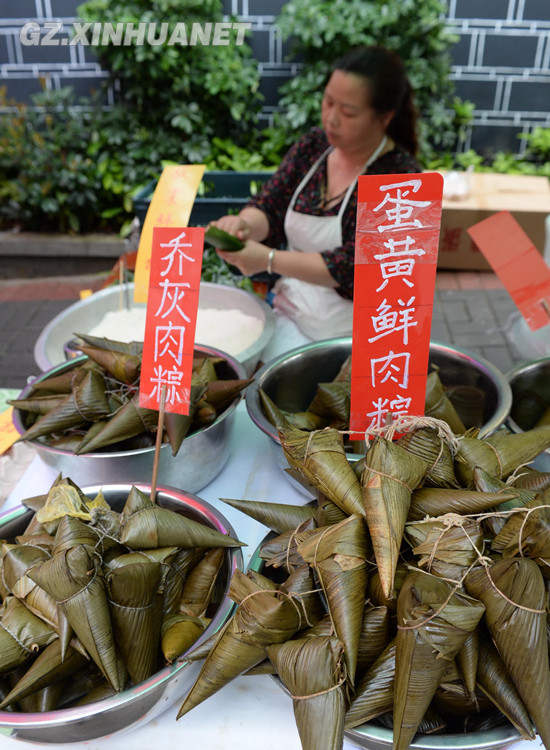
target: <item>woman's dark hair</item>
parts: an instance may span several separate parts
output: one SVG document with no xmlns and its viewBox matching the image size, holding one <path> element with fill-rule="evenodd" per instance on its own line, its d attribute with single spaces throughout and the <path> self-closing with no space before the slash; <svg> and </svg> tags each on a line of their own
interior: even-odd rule
<svg viewBox="0 0 550 750">
<path fill-rule="evenodd" d="M 361 76 L 367 80 L 370 88 L 370 104 L 379 115 L 392 111 L 396 112 L 387 129 L 388 136 L 415 156 L 418 149 L 416 129 L 417 116 L 412 88 L 408 79 L 403 61 L 397 53 L 379 45 L 365 46 L 354 47 L 334 62 L 333 69 Z"/>
</svg>

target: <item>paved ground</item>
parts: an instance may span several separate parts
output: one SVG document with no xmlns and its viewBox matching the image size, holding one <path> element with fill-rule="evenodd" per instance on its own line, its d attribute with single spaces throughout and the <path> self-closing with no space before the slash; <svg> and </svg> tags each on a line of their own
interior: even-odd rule
<svg viewBox="0 0 550 750">
<path fill-rule="evenodd" d="M 518 309 L 496 275 L 490 272 L 463 272 L 441 271 L 437 274 L 431 337 L 434 340 L 453 344 L 485 358 L 505 373 L 525 359 L 515 346 L 511 337 L 510 328 L 511 322 L 519 317 Z"/>
<path fill-rule="evenodd" d="M 455 345 L 469 350 L 472 354 L 484 357 L 505 373 L 523 359 L 510 340 L 507 331 L 511 317 L 517 315 L 517 308 L 495 275 L 489 272 L 466 273 L 462 272 L 440 271 L 437 275 L 432 334 L 432 340 Z M 89 274 L 87 275 L 0 281 L 0 388 L 22 389 L 30 376 L 38 375 L 40 371 L 34 360 L 34 344 L 44 326 L 62 310 L 77 300 L 81 289 L 99 290 L 107 274 Z"/>
<path fill-rule="evenodd" d="M 89 275 L 0 281 L 0 388 L 22 388 L 26 385 L 28 377 L 40 374 L 40 370 L 34 360 L 34 345 L 40 333 L 47 323 L 68 306 L 78 300 L 81 289 L 99 289 L 106 275 Z"/>
</svg>

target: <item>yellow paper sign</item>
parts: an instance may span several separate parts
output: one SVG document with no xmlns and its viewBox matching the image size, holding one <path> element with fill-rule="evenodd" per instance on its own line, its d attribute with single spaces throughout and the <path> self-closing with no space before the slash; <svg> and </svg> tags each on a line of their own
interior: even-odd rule
<svg viewBox="0 0 550 750">
<path fill-rule="evenodd" d="M 7 451 L 20 436 L 13 422 L 13 407 L 9 407 L 8 409 L 0 413 L 0 455 Z"/>
<path fill-rule="evenodd" d="M 156 187 L 145 218 L 141 233 L 136 262 L 134 277 L 134 302 L 143 303 L 147 302 L 153 231 L 154 227 L 187 227 L 197 190 L 205 170 L 205 165 L 170 165 L 164 168 Z"/>
</svg>

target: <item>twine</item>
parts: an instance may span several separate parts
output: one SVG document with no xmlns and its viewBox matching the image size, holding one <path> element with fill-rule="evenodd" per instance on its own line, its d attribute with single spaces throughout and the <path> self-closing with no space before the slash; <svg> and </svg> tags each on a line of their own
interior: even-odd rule
<svg viewBox="0 0 550 750">
<path fill-rule="evenodd" d="M 429 474 L 435 467 L 443 454 L 443 444 L 448 447 L 453 457 L 457 454 L 460 447 L 460 441 L 453 433 L 447 422 L 433 417 L 400 415 L 393 421 L 380 427 L 367 429 L 364 433 L 347 430 L 335 430 L 338 434 L 351 436 L 359 434 L 364 435 L 365 442 L 370 438 L 383 437 L 388 440 L 393 440 L 396 432 L 404 433 L 411 432 L 423 428 L 433 429 L 442 442 L 439 452 L 432 466 L 427 470 Z M 326 427 L 320 430 L 313 430 L 309 432 L 302 463 L 304 469 L 311 452 L 311 443 L 316 433 L 335 429 L 330 427 Z M 403 482 L 395 477 L 375 470 L 367 466 L 369 470 L 379 475 L 384 476 L 402 484 L 411 493 L 411 488 Z"/>
<path fill-rule="evenodd" d="M 482 442 L 489 447 L 494 453 L 496 457 L 499 469 L 499 475 L 502 476 L 503 472 L 503 466 L 501 462 L 499 454 L 495 447 L 490 443 L 486 441 Z"/>
<path fill-rule="evenodd" d="M 289 539 L 287 547 L 286 561 L 287 569 L 291 570 L 291 565 L 289 560 L 292 541 L 299 532 L 302 526 L 306 525 L 309 521 L 305 520 L 300 523 L 293 531 Z M 317 552 L 322 536 L 329 531 L 332 527 L 328 527 L 322 531 L 317 540 L 314 552 L 314 560 L 312 564 L 315 568 L 316 564 L 316 560 Z M 304 597 L 310 594 L 317 593 L 325 594 L 324 590 L 321 582 L 321 588 L 311 590 L 311 591 L 299 593 L 294 591 L 297 597 Z M 305 603 L 301 601 L 304 612 L 304 620 L 309 627 L 313 627 L 312 623 L 309 621 L 305 607 Z M 296 568 L 292 568 L 293 571 Z"/>
<path fill-rule="evenodd" d="M 113 600 L 109 596 L 108 600 L 109 604 L 119 609 L 128 611 L 133 612 L 144 612 L 153 608 L 157 606 L 155 602 L 152 602 L 146 605 L 136 606 L 123 605 Z"/>
<path fill-rule="evenodd" d="M 450 513 L 440 518 L 443 522 L 443 527 L 440 532 L 439 536 L 436 540 L 429 557 L 429 566 L 431 569 L 437 549 L 443 537 L 448 530 L 454 526 L 461 527 L 467 538 L 471 541 L 469 536 L 463 526 L 465 518 L 455 513 Z"/>
<path fill-rule="evenodd" d="M 550 508 L 550 505 L 544 504 L 530 508 L 522 508 L 514 509 L 520 512 L 524 512 L 525 516 L 521 524 L 518 534 L 518 551 L 521 557 L 524 557 L 522 546 L 522 540 L 523 532 L 526 523 L 530 514 L 537 510 L 545 508 Z"/>
<path fill-rule="evenodd" d="M 513 601 L 504 594 L 496 585 L 491 577 L 489 567 L 486 560 L 480 560 L 481 563 L 485 569 L 488 578 L 492 586 L 495 590 L 505 601 L 513 606 L 528 612 L 535 614 L 546 614 L 546 609 L 539 610 L 521 605 Z"/>
<path fill-rule="evenodd" d="M 455 516 L 458 514 L 448 514 L 447 524 L 447 528 L 456 525 L 462 527 L 462 530 L 470 542 L 478 557 L 476 561 L 469 566 L 460 580 L 456 582 L 448 596 L 439 608 L 428 617 L 414 625 L 397 625 L 398 629 L 403 630 L 412 630 L 417 629 L 425 625 L 441 613 L 452 597 L 462 586 L 467 576 L 478 562 L 483 566 L 492 587 L 506 602 L 519 609 L 535 614 L 546 614 L 546 609 L 539 610 L 528 607 L 515 602 L 508 597 L 498 587 L 490 575 L 489 563 L 494 563 L 490 558 L 486 558 L 478 549 L 468 533 L 464 528 L 462 519 L 475 516 L 460 516 L 461 522 L 455 524 Z M 537 508 L 527 509 L 528 513 L 540 508 L 550 506 L 537 506 Z M 523 509 L 514 509 L 506 513 L 521 511 Z M 489 517 L 496 514 L 479 514 Z M 425 571 L 421 571 L 428 575 L 432 575 Z M 444 529 L 440 538 L 447 529 Z"/>
<path fill-rule="evenodd" d="M 84 412 L 80 408 L 77 400 L 74 393 L 72 395 L 73 399 L 73 403 L 79 415 L 86 421 L 91 421 L 91 418 Z"/>
<path fill-rule="evenodd" d="M 290 556 L 291 548 L 293 541 L 299 532 L 303 530 L 307 530 L 307 525 L 310 521 L 306 519 L 298 524 L 292 532 L 289 538 L 286 550 L 286 565 L 287 569 L 292 573 L 295 569 L 290 562 Z"/>
<path fill-rule="evenodd" d="M 271 591 L 261 590 L 256 592 L 252 592 L 242 599 L 238 606 L 255 594 L 264 593 L 280 593 L 289 597 L 295 605 L 294 599 L 298 599 L 303 611 L 303 618 L 307 626 L 311 628 L 314 625 L 309 621 L 305 603 L 302 599 L 312 594 L 319 593 L 323 591 L 322 589 L 314 589 L 304 592 L 288 591 L 281 589 Z M 291 539 L 300 529 L 301 526 L 308 521 L 302 521 L 292 533 Z M 300 621 L 303 619 L 298 609 L 298 613 L 300 617 Z M 289 540 L 289 545 L 286 550 L 288 550 L 291 542 Z"/>
<path fill-rule="evenodd" d="M 315 545 L 313 559 L 313 563 L 312 563 L 316 568 L 317 566 L 317 554 L 319 546 L 324 535 L 329 532 L 332 528 L 332 526 L 327 526 L 318 536 L 318 538 Z"/>
<path fill-rule="evenodd" d="M 525 557 L 522 548 L 522 538 L 525 525 L 530 514 L 538 510 L 546 508 L 550 508 L 550 504 L 542 504 L 531 508 L 521 507 L 500 511 L 495 511 L 488 513 L 474 514 L 459 516 L 457 517 L 461 519 L 477 519 L 481 521 L 489 518 L 510 516 L 522 513 L 526 515 L 523 520 L 518 533 L 518 552 L 521 557 Z M 457 514 L 445 514 L 449 516 L 453 516 Z M 444 519 L 445 515 L 439 518 Z M 458 526 L 463 524 L 454 524 Z"/>
<path fill-rule="evenodd" d="M 439 452 L 431 466 L 429 466 L 425 476 L 428 476 L 432 474 L 443 455 L 443 451 L 444 441 L 440 438 Z M 452 450 L 451 453 L 452 455 Z"/>
<path fill-rule="evenodd" d="M 111 396 L 116 396 L 121 402 L 119 406 L 110 412 L 107 416 L 110 417 L 118 413 L 131 399 L 135 394 L 137 390 L 136 386 L 132 384 L 130 385 L 112 378 L 112 382 L 116 384 L 116 388 L 106 388 L 105 393 Z"/>
<path fill-rule="evenodd" d="M 312 566 L 313 568 L 315 581 L 320 584 L 322 593 L 321 599 L 324 607 L 328 611 L 332 625 L 334 625 L 327 599 L 326 591 L 318 572 L 317 554 L 322 538 L 333 526 L 328 526 L 319 535 L 316 541 L 314 550 Z"/>
<path fill-rule="evenodd" d="M 307 623 L 307 616 L 305 610 L 305 606 L 300 597 L 311 592 L 306 592 L 303 594 L 299 594 L 294 591 L 294 596 L 289 592 L 280 589 L 272 590 L 261 590 L 250 593 L 241 600 L 237 605 L 239 608 L 247 600 L 257 595 L 262 594 L 275 595 L 280 594 L 287 597 L 294 606 L 301 623 L 302 619 L 302 616 L 299 608 L 295 600 L 296 597 L 299 600 L 304 612 L 304 616 Z M 308 623 L 310 627 L 312 626 Z"/>
<path fill-rule="evenodd" d="M 397 630 L 414 630 L 424 626 L 441 613 L 451 599 L 462 585 L 463 581 L 474 565 L 473 563 L 467 570 L 467 572 L 460 581 L 451 590 L 448 596 L 439 608 L 428 617 L 414 625 L 397 625 Z M 433 574 L 422 571 L 427 575 L 431 575 Z"/>
<path fill-rule="evenodd" d="M 457 453 L 459 448 L 459 440 L 452 431 L 447 422 L 433 417 L 400 415 L 397 419 L 393 420 L 390 424 L 376 429 L 367 430 L 364 436 L 373 435 L 371 436 L 381 435 L 392 441 L 396 432 L 404 433 L 408 432 L 412 432 L 418 429 L 425 428 L 434 429 L 441 440 L 450 448 L 453 455 Z"/>
<path fill-rule="evenodd" d="M 360 434 L 364 435 L 365 442 L 370 438 L 382 437 L 388 440 L 393 440 L 395 437 L 395 433 L 407 433 L 424 428 L 433 430 L 441 442 L 438 453 L 431 467 L 428 468 L 428 474 L 432 472 L 443 454 L 443 445 L 447 446 L 453 458 L 458 452 L 460 448 L 460 439 L 455 436 L 447 422 L 433 417 L 400 415 L 396 419 L 389 423 L 380 427 L 367 429 L 364 433 L 358 433 L 354 431 L 338 431 L 344 435 L 350 435 Z"/>
<path fill-rule="evenodd" d="M 516 480 L 521 478 L 523 476 L 527 476 L 530 472 L 525 472 L 521 474 L 516 474 L 521 468 L 530 466 L 531 461 L 523 464 L 518 465 L 511 474 L 510 474 L 506 480 L 506 484 L 513 484 Z M 538 493 L 541 490 L 531 490 Z"/>
<path fill-rule="evenodd" d="M 291 698 L 294 700 L 305 700 L 310 698 L 314 698 L 331 692 L 340 688 L 346 681 L 346 677 L 344 676 L 333 686 L 322 691 L 314 693 L 308 695 L 298 696 L 291 694 Z"/>
<path fill-rule="evenodd" d="M 306 624 L 310 629 L 315 625 L 309 621 L 308 615 L 305 603 L 303 599 L 307 596 L 313 594 L 322 592 L 322 589 L 314 589 L 304 592 L 288 591 L 290 592 L 281 592 L 284 593 L 288 593 L 288 595 L 295 598 L 299 601 L 303 611 L 303 618 Z"/>
<path fill-rule="evenodd" d="M 314 430 L 309 433 L 308 438 L 306 445 L 302 462 L 302 465 L 305 466 L 306 459 L 307 459 L 311 449 L 311 443 L 315 434 L 318 432 L 323 432 L 331 428 L 325 428 L 322 430 Z"/>
<path fill-rule="evenodd" d="M 92 513 L 92 519 L 89 525 L 93 528 L 96 533 L 98 538 L 94 548 L 103 560 L 103 554 L 111 548 L 105 549 L 104 545 L 104 541 L 108 539 L 114 542 L 119 545 L 121 544 L 120 539 L 110 534 L 103 528 L 94 524 L 94 518 Z M 100 550 L 97 549 L 101 544 Z"/>
<path fill-rule="evenodd" d="M 293 572 L 295 568 L 294 568 L 290 562 L 290 552 L 293 541 L 297 533 L 298 528 L 301 524 L 290 534 L 289 541 L 286 548 L 286 567 L 289 572 Z"/>
<path fill-rule="evenodd" d="M 80 367 L 73 367 L 71 371 L 70 383 L 71 391 L 76 387 L 78 387 L 78 383 L 77 382 L 75 387 L 75 382 L 77 377 L 80 372 Z"/>
<path fill-rule="evenodd" d="M 366 439 L 380 437 L 393 440 L 396 432 L 403 433 L 413 432 L 417 429 L 425 428 L 434 430 L 439 438 L 448 446 L 454 456 L 460 448 L 460 439 L 452 431 L 447 422 L 433 417 L 425 416 L 417 416 L 401 415 L 385 425 L 369 428 L 364 432 L 346 430 L 338 431 L 344 435 L 362 435 Z"/>
<path fill-rule="evenodd" d="M 117 545 L 121 545 L 120 538 L 108 533 L 103 526 L 97 525 L 101 520 L 100 516 L 93 513 L 94 509 L 86 505 L 90 518 L 87 522 L 87 526 L 91 529 L 96 536 L 96 539 L 93 546 L 91 542 L 83 542 L 79 543 L 91 548 L 95 554 L 99 557 L 101 563 L 103 563 L 103 556 L 105 552 L 112 548 L 105 549 L 104 544 L 104 539 L 109 539 Z M 88 498 L 93 502 L 99 496 L 99 492 L 95 498 Z"/>
<path fill-rule="evenodd" d="M 413 493 L 413 488 L 409 487 L 405 482 L 392 475 L 370 467 L 366 464 L 365 469 L 379 476 L 394 480 L 397 483 L 405 487 L 409 493 Z"/>
<path fill-rule="evenodd" d="M 69 602 L 80 594 L 85 592 L 94 583 L 97 576 L 97 570 L 95 569 L 86 572 L 90 576 L 93 572 L 93 575 L 88 583 L 73 594 L 66 598 L 65 599 L 57 600 L 57 604 L 65 604 Z"/>
</svg>

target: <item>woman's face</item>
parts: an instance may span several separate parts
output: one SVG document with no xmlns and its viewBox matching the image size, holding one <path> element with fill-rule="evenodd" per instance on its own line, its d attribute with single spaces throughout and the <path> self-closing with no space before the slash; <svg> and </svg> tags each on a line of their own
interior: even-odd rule
<svg viewBox="0 0 550 750">
<path fill-rule="evenodd" d="M 361 76 L 337 70 L 332 73 L 324 92 L 321 111 L 322 125 L 330 144 L 345 151 L 363 151 L 372 145 L 378 145 L 391 119 L 392 113 L 380 116 L 370 105 L 369 83 Z"/>
</svg>

